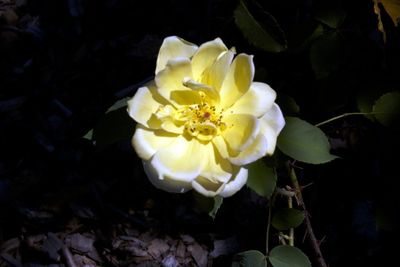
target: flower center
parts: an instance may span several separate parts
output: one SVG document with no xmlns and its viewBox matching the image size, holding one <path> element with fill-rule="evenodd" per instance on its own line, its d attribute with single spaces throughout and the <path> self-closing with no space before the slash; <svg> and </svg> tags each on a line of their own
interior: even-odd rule
<svg viewBox="0 0 400 267">
<path fill-rule="evenodd" d="M 216 106 L 210 105 L 204 102 L 203 103 L 194 105 L 188 105 L 176 110 L 174 117 L 175 120 L 184 124 L 184 131 L 188 134 L 197 138 L 202 141 L 208 141 L 218 134 L 226 128 L 226 126 L 222 119 L 223 110 L 217 110 Z"/>
</svg>

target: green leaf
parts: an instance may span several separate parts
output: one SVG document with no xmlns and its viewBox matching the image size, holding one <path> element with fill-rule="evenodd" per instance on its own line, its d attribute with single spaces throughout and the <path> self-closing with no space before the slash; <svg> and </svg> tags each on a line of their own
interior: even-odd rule
<svg viewBox="0 0 400 267">
<path fill-rule="evenodd" d="M 83 137 L 84 138 L 90 140 L 94 139 L 93 138 L 93 129 L 89 130 Z"/>
<path fill-rule="evenodd" d="M 346 11 L 343 6 L 342 1 L 338 0 L 334 0 L 336 1 L 320 1 L 317 5 L 317 10 L 315 16 L 315 18 L 319 21 L 332 28 L 337 28 L 342 24 L 344 20 L 346 15 Z"/>
<path fill-rule="evenodd" d="M 308 123 L 296 117 L 286 117 L 286 124 L 279 136 L 277 144 L 279 148 L 282 152 L 296 160 L 312 164 L 319 164 L 328 162 L 338 157 L 329 154 L 330 145 L 326 136 L 319 128 Z"/>
<path fill-rule="evenodd" d="M 96 142 L 96 146 L 102 148 L 113 143 L 118 141 L 132 138 L 134 132 L 135 126 L 134 120 L 130 118 L 127 112 L 125 107 L 106 113 L 103 117 L 93 129 L 93 134 L 92 139 Z"/>
<path fill-rule="evenodd" d="M 208 213 L 210 217 L 213 217 L 211 218 L 215 219 L 215 217 L 219 209 L 223 202 L 223 198 L 220 196 L 216 196 L 212 199 L 214 200 L 213 207 Z"/>
<path fill-rule="evenodd" d="M 197 209 L 202 212 L 208 213 L 208 215 L 214 219 L 215 219 L 217 213 L 223 202 L 223 198 L 220 196 L 210 197 L 206 197 L 200 194 L 195 191 L 191 192 L 193 193 L 194 204 Z"/>
<path fill-rule="evenodd" d="M 360 112 L 367 113 L 371 113 L 374 105 L 376 101 L 384 92 L 383 90 L 379 90 L 374 86 L 370 88 L 364 88 L 358 92 L 356 102 L 357 100 L 357 106 Z M 369 119 L 374 120 L 375 117 L 371 114 L 369 114 L 363 115 Z"/>
<path fill-rule="evenodd" d="M 303 221 L 305 216 L 303 211 L 291 208 L 283 208 L 274 212 L 274 214 L 271 222 L 273 227 L 278 230 L 287 230 L 291 228 L 295 228 L 299 226 Z"/>
<path fill-rule="evenodd" d="M 273 267 L 311 267 L 311 263 L 307 256 L 299 249 L 295 247 L 291 246 L 284 245 L 280 245 L 272 249 L 268 258 L 271 263 Z"/>
<path fill-rule="evenodd" d="M 235 23 L 249 42 L 256 47 L 269 52 L 280 52 L 286 50 L 287 46 L 283 32 L 276 20 L 272 15 L 261 9 L 261 7 L 257 5 L 251 9 L 252 5 L 256 5 L 252 1 L 247 4 L 242 0 L 234 11 Z"/>
<path fill-rule="evenodd" d="M 266 256 L 259 251 L 255 250 L 250 250 L 240 253 L 236 254 L 235 257 L 234 261 L 231 266 L 234 267 L 266 267 L 267 263 Z"/>
<path fill-rule="evenodd" d="M 106 112 L 107 113 L 114 111 L 121 108 L 127 107 L 127 101 L 131 98 L 127 97 L 122 99 L 121 99 L 115 102 Z"/>
<path fill-rule="evenodd" d="M 247 186 L 249 187 L 262 197 L 270 198 L 274 191 L 276 186 L 277 176 L 275 169 L 266 165 L 262 159 L 248 165 L 248 175 Z"/>
<path fill-rule="evenodd" d="M 344 39 L 340 33 L 336 32 L 327 32 L 314 41 L 311 47 L 310 52 L 310 60 L 314 73 L 319 80 L 328 76 L 339 69 L 345 63 L 346 59 L 346 48 L 345 44 Z"/>
<path fill-rule="evenodd" d="M 398 125 L 399 121 L 400 109 L 400 92 L 396 91 L 394 92 L 386 93 L 379 98 L 375 103 L 372 109 L 376 119 L 381 123 L 386 126 Z"/>
</svg>

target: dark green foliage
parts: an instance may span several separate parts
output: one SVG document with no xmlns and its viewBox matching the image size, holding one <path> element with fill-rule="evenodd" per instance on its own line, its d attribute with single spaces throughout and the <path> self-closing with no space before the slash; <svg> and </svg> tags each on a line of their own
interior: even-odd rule
<svg viewBox="0 0 400 267">
<path fill-rule="evenodd" d="M 273 267 L 311 267 L 311 263 L 305 254 L 295 247 L 283 245 L 275 247 L 273 250 L 272 249 L 268 258 L 268 259 L 271 263 Z"/>
</svg>

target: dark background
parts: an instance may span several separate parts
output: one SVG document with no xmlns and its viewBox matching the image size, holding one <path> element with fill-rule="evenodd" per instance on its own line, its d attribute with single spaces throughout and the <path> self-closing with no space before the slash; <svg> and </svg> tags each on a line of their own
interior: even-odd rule
<svg viewBox="0 0 400 267">
<path fill-rule="evenodd" d="M 255 55 L 256 80 L 270 84 L 278 93 L 278 101 L 286 115 L 296 115 L 311 123 L 317 123 L 343 113 L 358 111 L 357 102 L 372 95 L 376 99 L 385 92 L 399 90 L 399 30 L 381 7 L 386 34 L 386 42 L 377 27 L 378 21 L 372 1 L 343 1 L 341 7 L 345 12 L 342 24 L 335 30 L 317 20 L 315 15 L 325 2 L 308 0 L 294 1 L 258 1 L 260 6 L 277 20 L 283 33 L 275 30 L 275 36 L 287 44 L 287 51 L 276 53 L 253 47 L 237 27 L 233 14 L 239 2 L 224 0 L 192 1 L 75 0 L 63 1 L 27 0 L 23 1 L 0 1 L 0 142 L 0 244 L 10 238 L 62 230 L 66 221 L 75 216 L 83 219 L 88 228 L 101 229 L 105 240 L 111 225 L 128 221 L 142 231 L 153 228 L 169 233 L 188 232 L 207 243 L 206 235 L 212 233 L 222 236 L 238 235 L 238 252 L 253 248 L 263 251 L 267 212 L 265 200 L 258 199 L 246 188 L 232 198 L 226 199 L 214 222 L 194 209 L 190 195 L 171 195 L 154 189 L 146 179 L 140 161 L 129 144 L 135 123 L 127 117 L 104 118 L 104 114 L 116 101 L 133 95 L 138 86 L 153 77 L 158 50 L 165 36 L 176 35 L 197 44 L 220 37 L 228 47 L 235 46 L 237 51 Z M 303 191 L 317 237 L 325 237 L 321 247 L 329 266 L 395 266 L 398 240 L 398 216 L 400 205 L 397 188 L 399 136 L 398 125 L 386 127 L 363 116 L 351 116 L 323 126 L 322 130 L 332 139 L 332 153 L 342 157 L 328 164 L 314 166 L 300 163 L 299 177 L 302 185 L 313 183 Z M 313 254 L 307 242 L 301 243 L 305 230 L 301 227 L 296 232 L 297 245 L 313 260 Z M 292 97 L 301 109 L 298 114 L 287 104 L 287 96 Z M 22 252 L 23 262 L 41 261 L 29 252 Z M 97 143 L 82 137 L 92 128 L 99 129 L 94 137 Z M 325 33 L 314 40 L 309 38 L 318 25 Z M 229 266 L 231 255 L 215 262 L 215 266 Z M 127 210 L 148 211 L 150 219 L 145 215 L 130 216 Z M 280 185 L 285 185 L 286 173 L 280 173 Z"/>
</svg>

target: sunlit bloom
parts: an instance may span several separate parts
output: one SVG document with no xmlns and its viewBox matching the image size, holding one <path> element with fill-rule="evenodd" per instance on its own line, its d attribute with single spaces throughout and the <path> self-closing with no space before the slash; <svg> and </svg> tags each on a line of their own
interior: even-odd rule
<svg viewBox="0 0 400 267">
<path fill-rule="evenodd" d="M 246 165 L 274 152 L 278 135 L 285 123 L 280 108 L 274 102 L 277 94 L 265 83 L 253 82 L 254 70 L 253 57 L 246 54 L 235 55 L 234 49 L 229 50 L 219 38 L 205 43 L 199 47 L 172 35 L 164 40 L 159 52 L 154 81 L 144 87 L 139 88 L 136 94 L 128 103 L 128 114 L 138 123 L 132 142 L 137 153 L 143 161 L 144 168 L 150 180 L 156 187 L 171 192 L 185 192 L 192 189 L 206 196 L 217 196 L 228 197 L 238 191 L 247 181 L 248 172 Z"/>
</svg>

